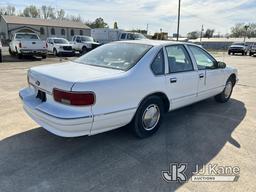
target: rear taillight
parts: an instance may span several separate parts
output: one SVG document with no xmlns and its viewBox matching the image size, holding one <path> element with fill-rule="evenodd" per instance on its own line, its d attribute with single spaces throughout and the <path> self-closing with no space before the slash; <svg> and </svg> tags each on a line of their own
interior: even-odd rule
<svg viewBox="0 0 256 192">
<path fill-rule="evenodd" d="M 89 106 L 94 104 L 96 99 L 95 94 L 92 92 L 69 92 L 57 89 L 53 89 L 53 92 L 54 100 L 61 103 L 69 105 L 82 106 Z"/>
<path fill-rule="evenodd" d="M 20 41 L 19 46 L 19 48 L 22 48 L 22 45 Z"/>
<path fill-rule="evenodd" d="M 48 48 L 48 44 L 46 42 L 46 48 Z"/>
</svg>

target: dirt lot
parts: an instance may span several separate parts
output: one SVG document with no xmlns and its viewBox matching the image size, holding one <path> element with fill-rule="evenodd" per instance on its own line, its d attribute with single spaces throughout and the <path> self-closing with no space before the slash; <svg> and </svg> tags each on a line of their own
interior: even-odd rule
<svg viewBox="0 0 256 192">
<path fill-rule="evenodd" d="M 3 57 L 8 61 L 0 64 L 0 166 L 0 192 L 33 191 L 146 191 L 256 191 L 255 177 L 256 164 L 256 98 L 256 57 L 230 56 L 218 53 L 217 56 L 228 64 L 239 69 L 239 83 L 235 88 L 231 101 L 225 104 L 218 104 L 212 98 L 167 114 L 163 124 L 158 133 L 151 138 L 140 140 L 134 137 L 127 127 L 90 137 L 70 138 L 62 138 L 52 135 L 36 124 L 24 113 L 18 95 L 19 89 L 26 86 L 26 70 L 30 67 L 59 61 L 59 59 L 51 57 L 43 61 L 36 59 L 26 59 L 21 62 L 8 56 Z M 195 164 L 205 165 L 214 164 L 225 166 L 240 166 L 240 179 L 236 182 L 207 182 L 167 183 L 161 178 L 161 170 L 169 170 L 169 164 L 175 162 L 179 163 L 183 162 L 188 163 L 190 172 L 187 176 L 191 178 L 193 168 Z"/>
</svg>

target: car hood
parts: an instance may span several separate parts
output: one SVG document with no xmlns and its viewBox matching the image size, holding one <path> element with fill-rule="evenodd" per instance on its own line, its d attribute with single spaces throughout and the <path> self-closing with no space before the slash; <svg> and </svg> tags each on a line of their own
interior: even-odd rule
<svg viewBox="0 0 256 192">
<path fill-rule="evenodd" d="M 66 90 L 70 90 L 75 83 L 80 82 L 87 82 L 110 77 L 124 73 L 124 71 L 99 67 L 71 62 L 67 62 L 63 63 L 55 64 L 34 67 L 29 70 L 29 82 L 33 85 L 37 87 L 39 83 L 41 89 L 51 92 L 53 88 L 58 88 Z"/>
<path fill-rule="evenodd" d="M 100 44 L 96 42 L 86 41 L 82 41 L 82 43 L 86 43 L 98 45 Z"/>
<path fill-rule="evenodd" d="M 73 46 L 70 44 L 55 44 L 58 46 Z"/>
</svg>

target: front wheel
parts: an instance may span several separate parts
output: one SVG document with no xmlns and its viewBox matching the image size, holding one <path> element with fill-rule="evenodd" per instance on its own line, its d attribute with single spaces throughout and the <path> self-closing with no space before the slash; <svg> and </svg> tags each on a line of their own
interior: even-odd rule
<svg viewBox="0 0 256 192">
<path fill-rule="evenodd" d="M 233 90 L 234 84 L 231 79 L 232 78 L 229 78 L 226 83 L 224 90 L 219 94 L 215 96 L 215 100 L 218 102 L 223 103 L 227 102 L 230 98 L 232 94 Z"/>
<path fill-rule="evenodd" d="M 142 102 L 138 109 L 132 122 L 133 130 L 136 136 L 140 138 L 145 138 L 150 136 L 154 134 L 159 128 L 161 124 L 163 113 L 164 113 L 163 104 L 162 100 L 159 97 L 155 96 L 150 96 Z"/>
</svg>

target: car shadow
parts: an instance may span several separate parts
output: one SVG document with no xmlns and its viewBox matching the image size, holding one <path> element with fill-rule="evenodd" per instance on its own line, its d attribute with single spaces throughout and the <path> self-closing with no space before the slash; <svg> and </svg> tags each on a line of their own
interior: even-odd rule
<svg viewBox="0 0 256 192">
<path fill-rule="evenodd" d="M 198 164 L 202 166 L 205 165 L 215 157 L 221 150 L 228 141 L 235 148 L 241 148 L 239 141 L 234 140 L 231 135 L 236 128 L 244 118 L 246 114 L 246 109 L 244 103 L 231 98 L 230 102 L 223 104 L 216 103 L 212 98 L 169 113 L 164 118 L 163 123 L 158 132 L 152 137 L 145 139 L 139 139 L 133 136 L 130 131 L 131 127 L 127 126 L 116 130 L 89 137 L 88 136 L 76 138 L 63 138 L 55 136 L 41 128 L 38 128 L 15 135 L 0 141 L 0 191 L 115 191 L 173 191 L 179 188 L 183 183 L 174 182 L 168 183 L 163 180 L 161 173 L 164 170 L 169 170 L 169 163 L 188 163 L 187 178 L 191 178 L 194 165 Z"/>
</svg>

